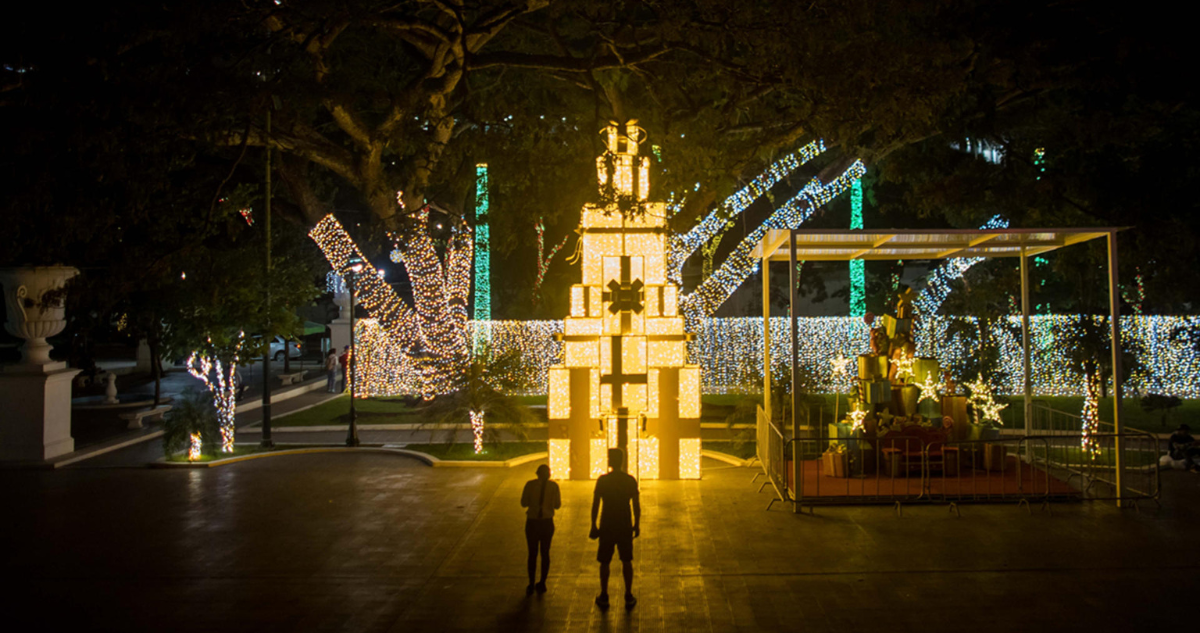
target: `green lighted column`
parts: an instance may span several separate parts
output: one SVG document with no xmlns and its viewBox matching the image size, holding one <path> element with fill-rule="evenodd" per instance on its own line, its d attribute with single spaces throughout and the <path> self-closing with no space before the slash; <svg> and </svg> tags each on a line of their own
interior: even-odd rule
<svg viewBox="0 0 1200 633">
<path fill-rule="evenodd" d="M 850 284 L 850 296 L 849 307 L 851 316 L 863 316 L 865 312 L 865 260 L 856 259 L 849 262 Z M 851 186 L 851 214 L 850 229 L 863 229 L 862 203 L 863 199 L 862 179 L 856 179 Z"/>
<path fill-rule="evenodd" d="M 476 324 L 474 343 L 476 351 L 483 345 L 490 344 L 490 322 L 491 318 L 490 291 L 490 254 L 488 218 L 489 204 L 487 163 L 478 163 L 476 167 L 476 205 L 475 214 L 476 218 L 474 250 L 474 267 L 475 273 L 473 305 Z"/>
</svg>

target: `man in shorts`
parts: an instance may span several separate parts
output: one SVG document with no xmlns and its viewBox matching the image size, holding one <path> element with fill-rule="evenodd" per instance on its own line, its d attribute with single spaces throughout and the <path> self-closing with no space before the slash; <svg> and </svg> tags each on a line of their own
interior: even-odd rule
<svg viewBox="0 0 1200 633">
<path fill-rule="evenodd" d="M 600 565 L 600 576 L 601 592 L 594 602 L 604 610 L 610 605 L 607 591 L 611 562 L 615 548 L 621 561 L 625 586 L 625 604 L 627 609 L 632 609 L 637 601 L 631 591 L 633 580 L 633 539 L 640 535 L 640 508 L 638 484 L 636 479 L 624 471 L 624 452 L 620 449 L 608 449 L 610 472 L 600 477 L 596 482 L 591 513 L 591 524 L 590 539 L 599 539 L 597 559 Z"/>
</svg>

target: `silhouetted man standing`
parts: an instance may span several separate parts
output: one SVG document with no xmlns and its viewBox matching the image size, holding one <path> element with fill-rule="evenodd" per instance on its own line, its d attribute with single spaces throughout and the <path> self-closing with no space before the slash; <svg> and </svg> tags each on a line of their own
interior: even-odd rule
<svg viewBox="0 0 1200 633">
<path fill-rule="evenodd" d="M 550 467 L 544 464 L 538 467 L 536 471 L 537 478 L 526 483 L 521 500 L 521 506 L 527 508 L 527 519 L 525 528 L 528 550 L 528 572 L 529 584 L 527 588 L 527 595 L 537 591 L 544 594 L 547 590 L 546 580 L 550 564 L 550 549 L 554 528 L 553 516 L 555 510 L 561 507 L 561 498 L 558 484 L 550 479 Z M 535 584 L 535 571 L 539 550 L 541 555 L 541 580 Z"/>
<path fill-rule="evenodd" d="M 633 573 L 633 539 L 640 535 L 640 508 L 638 484 L 636 479 L 624 471 L 624 453 L 619 449 L 608 449 L 610 472 L 600 477 L 596 482 L 591 513 L 591 527 L 590 538 L 599 540 L 597 559 L 600 565 L 600 576 L 601 592 L 594 602 L 604 610 L 610 605 L 607 591 L 610 572 L 610 565 L 615 547 L 621 560 L 625 586 L 625 604 L 627 609 L 633 608 L 637 601 L 632 593 Z M 597 528 L 598 515 L 601 520 Z"/>
</svg>

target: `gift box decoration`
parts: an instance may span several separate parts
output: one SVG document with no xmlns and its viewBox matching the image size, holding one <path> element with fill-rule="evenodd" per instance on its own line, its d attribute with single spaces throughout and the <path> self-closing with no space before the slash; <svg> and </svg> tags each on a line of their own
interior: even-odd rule
<svg viewBox="0 0 1200 633">
<path fill-rule="evenodd" d="M 935 383 L 939 381 L 941 375 L 940 370 L 940 364 L 938 360 L 933 358 L 916 358 L 913 363 L 913 370 L 915 382 L 920 383 L 926 382 L 927 378 L 931 376 Z"/>
<path fill-rule="evenodd" d="M 910 335 L 912 330 L 912 320 L 909 318 L 898 318 L 887 315 L 883 315 L 884 326 L 889 337 L 894 338 L 899 334 Z"/>
<path fill-rule="evenodd" d="M 848 468 L 848 453 L 844 452 L 839 452 L 831 450 L 827 450 L 822 456 L 823 464 L 823 468 L 825 476 L 844 478 L 847 476 Z"/>
<path fill-rule="evenodd" d="M 861 380 L 879 380 L 887 376 L 888 370 L 888 360 L 886 356 L 869 354 L 858 355 L 858 375 Z"/>
<path fill-rule="evenodd" d="M 943 416 L 948 416 L 952 418 L 954 422 L 954 439 L 964 439 L 963 435 L 969 427 L 969 422 L 966 409 L 967 405 L 967 396 L 942 396 L 941 401 L 941 411 Z"/>
<path fill-rule="evenodd" d="M 984 464 L 985 470 L 995 472 L 1005 472 L 1008 463 L 1006 447 L 1001 444 L 984 443 Z"/>
<path fill-rule="evenodd" d="M 885 380 L 874 380 L 872 381 L 865 381 L 861 382 L 864 399 L 868 404 L 884 404 L 891 401 L 891 386 L 889 382 Z"/>
<path fill-rule="evenodd" d="M 933 420 L 940 420 L 942 416 L 942 404 L 936 399 L 930 397 L 920 401 L 917 408 L 917 412 L 924 417 Z"/>
<path fill-rule="evenodd" d="M 908 385 L 900 388 L 899 392 L 899 396 L 905 416 L 912 417 L 917 413 L 918 406 L 919 390 L 916 386 Z"/>
</svg>

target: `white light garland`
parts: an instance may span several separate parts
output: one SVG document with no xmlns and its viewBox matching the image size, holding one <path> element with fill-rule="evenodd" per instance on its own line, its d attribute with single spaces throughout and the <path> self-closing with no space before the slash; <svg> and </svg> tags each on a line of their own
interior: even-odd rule
<svg viewBox="0 0 1200 633">
<path fill-rule="evenodd" d="M 233 453 L 236 428 L 236 395 L 238 390 L 237 367 L 239 360 L 238 355 L 244 341 L 244 332 L 239 332 L 233 351 L 232 359 L 226 366 L 218 359 L 198 351 L 192 353 L 185 363 L 190 374 L 203 382 L 212 394 L 214 405 L 217 411 L 221 438 L 221 452 Z"/>
<path fill-rule="evenodd" d="M 780 207 L 765 221 L 747 235 L 729 255 L 719 268 L 691 293 L 679 299 L 689 322 L 687 327 L 692 328 L 697 319 L 713 314 L 728 297 L 750 276 L 758 270 L 759 260 L 753 257 L 752 252 L 768 229 L 782 229 L 797 228 L 815 212 L 865 174 L 865 165 L 860 161 L 856 161 L 843 172 L 827 184 L 814 178 L 799 192 Z"/>
<path fill-rule="evenodd" d="M 483 451 L 484 414 L 485 412 L 481 411 L 470 410 L 469 414 L 473 435 L 473 445 L 475 454 L 481 454 Z"/>
<path fill-rule="evenodd" d="M 725 200 L 721 207 L 711 212 L 684 234 L 671 237 L 668 243 L 668 257 L 667 275 L 669 282 L 681 284 L 683 264 L 695 251 L 722 231 L 727 222 L 743 212 L 757 199 L 772 188 L 780 180 L 825 151 L 823 141 L 819 139 L 809 143 L 771 165 L 746 186 Z M 678 204 L 671 212 L 678 211 Z"/>
</svg>

